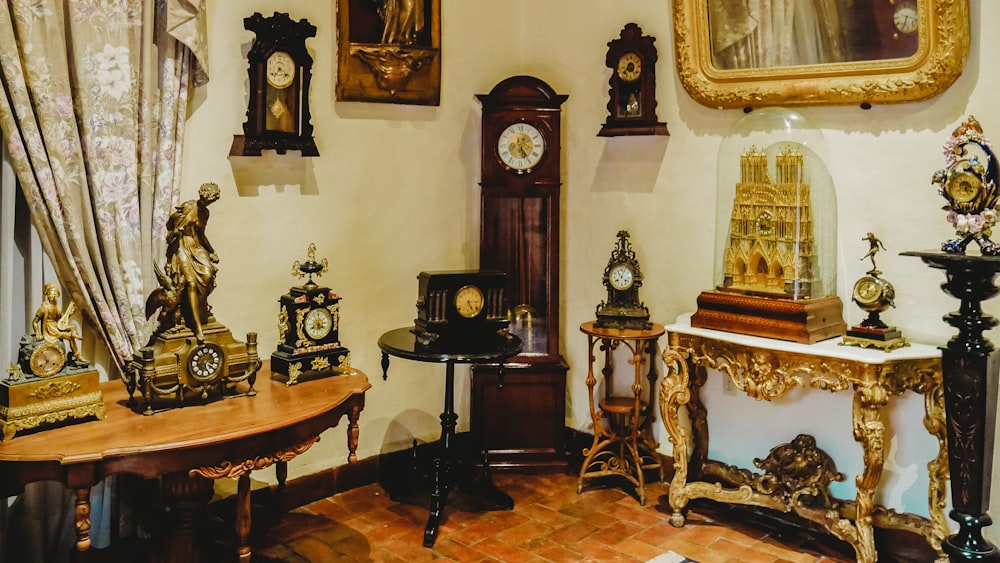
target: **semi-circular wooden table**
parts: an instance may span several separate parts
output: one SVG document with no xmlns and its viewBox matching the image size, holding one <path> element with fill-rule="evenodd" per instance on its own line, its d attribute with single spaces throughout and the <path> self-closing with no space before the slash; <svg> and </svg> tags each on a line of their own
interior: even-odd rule
<svg viewBox="0 0 1000 563">
<path fill-rule="evenodd" d="M 359 435 L 358 422 L 370 384 L 365 374 L 359 371 L 290 385 L 271 380 L 266 361 L 255 384 L 256 396 L 241 396 L 160 412 L 147 417 L 127 407 L 128 394 L 121 380 L 101 384 L 107 418 L 15 437 L 0 444 L 0 494 L 17 494 L 27 483 L 44 480 L 60 481 L 76 493 L 77 551 L 86 551 L 90 546 L 90 488 L 111 474 L 132 473 L 149 479 L 161 478 L 164 500 L 171 508 L 172 529 L 161 535 L 157 557 L 163 561 L 199 561 L 192 515 L 211 499 L 214 478 L 238 477 L 236 530 L 239 538 L 238 557 L 241 562 L 251 561 L 248 540 L 250 528 L 249 472 L 275 465 L 280 485 L 287 475 L 286 462 L 315 445 L 323 431 L 336 426 L 345 414 L 348 418 L 347 437 L 350 463 L 355 462 Z"/>
</svg>

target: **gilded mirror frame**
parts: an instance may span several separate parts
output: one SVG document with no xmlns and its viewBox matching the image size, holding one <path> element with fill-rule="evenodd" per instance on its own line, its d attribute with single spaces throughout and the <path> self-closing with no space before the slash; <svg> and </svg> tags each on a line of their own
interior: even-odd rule
<svg viewBox="0 0 1000 563">
<path fill-rule="evenodd" d="M 772 106 L 879 104 L 918 101 L 937 95 L 953 83 L 963 70 L 969 49 L 969 0 L 918 0 L 919 39 L 915 54 L 904 58 L 778 67 L 734 69 L 719 69 L 714 66 L 711 55 L 708 19 L 708 0 L 674 0 L 673 18 L 677 69 L 681 83 L 690 96 L 703 105 L 714 108 L 738 108 Z"/>
</svg>

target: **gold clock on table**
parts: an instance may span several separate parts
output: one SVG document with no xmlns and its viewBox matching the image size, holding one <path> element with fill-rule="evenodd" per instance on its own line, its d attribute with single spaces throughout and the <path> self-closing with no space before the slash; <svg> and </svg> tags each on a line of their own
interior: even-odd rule
<svg viewBox="0 0 1000 563">
<path fill-rule="evenodd" d="M 909 345 L 900 330 L 885 323 L 880 316 L 882 312 L 894 306 L 895 290 L 892 284 L 881 277 L 882 272 L 876 266 L 875 255 L 885 247 L 873 233 L 869 232 L 863 239 L 869 243 L 869 250 L 861 259 L 871 259 L 872 268 L 856 281 L 852 289 L 852 300 L 857 306 L 868 314 L 867 318 L 859 324 L 851 327 L 843 338 L 842 344 L 883 349 L 887 351 Z"/>
<path fill-rule="evenodd" d="M 609 100 L 607 107 L 609 114 L 598 135 L 604 137 L 627 135 L 668 135 L 666 124 L 658 121 L 656 110 L 655 64 L 657 60 L 657 53 L 654 44 L 655 38 L 643 35 L 640 27 L 634 23 L 629 23 L 622 30 L 619 38 L 608 43 L 606 65 L 612 70 L 609 82 Z"/>
<path fill-rule="evenodd" d="M 105 418 L 105 409 L 98 370 L 93 369 L 81 353 L 78 343 L 82 338 L 79 331 L 70 321 L 76 305 L 71 301 L 63 311 L 59 303 L 60 289 L 55 283 L 46 283 L 43 288 L 43 301 L 32 321 L 30 330 L 20 341 L 17 361 L 8 367 L 8 378 L 0 382 L 0 424 L 3 440 L 12 439 L 17 432 L 52 427 L 56 425 Z"/>
<path fill-rule="evenodd" d="M 649 310 L 638 298 L 638 291 L 642 284 L 643 278 L 639 264 L 629 242 L 629 232 L 622 230 L 617 233 L 618 241 L 603 274 L 603 282 L 608 292 L 608 298 L 597 306 L 595 327 L 606 328 L 647 330 L 652 327 Z"/>
<path fill-rule="evenodd" d="M 293 385 L 301 381 L 343 373 L 350 369 L 350 351 L 339 342 L 340 297 L 328 288 L 316 284 L 312 278 L 328 271 L 327 259 L 316 261 L 316 246 L 310 243 L 305 263 L 294 262 L 292 269 L 293 276 L 308 279 L 304 285 L 293 287 L 279 299 L 279 344 L 271 359 L 272 378 Z"/>
</svg>

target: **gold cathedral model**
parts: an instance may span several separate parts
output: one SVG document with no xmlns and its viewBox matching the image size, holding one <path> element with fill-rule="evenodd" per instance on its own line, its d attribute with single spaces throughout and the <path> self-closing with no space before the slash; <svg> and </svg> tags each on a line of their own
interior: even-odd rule
<svg viewBox="0 0 1000 563">
<path fill-rule="evenodd" d="M 842 303 L 836 295 L 829 296 L 816 269 L 818 263 L 817 248 L 809 183 L 805 181 L 803 154 L 790 146 L 775 154 L 775 178 L 769 173 L 767 153 L 754 147 L 740 155 L 740 178 L 736 185 L 726 244 L 722 257 L 723 273 L 721 284 L 713 291 L 703 292 L 698 299 L 698 309 L 690 321 L 693 326 L 808 343 L 842 335 L 846 327 L 842 317 Z"/>
</svg>

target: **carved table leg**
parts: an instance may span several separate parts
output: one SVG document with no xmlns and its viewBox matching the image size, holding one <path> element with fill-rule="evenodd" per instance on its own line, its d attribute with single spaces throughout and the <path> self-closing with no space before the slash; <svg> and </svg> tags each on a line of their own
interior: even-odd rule
<svg viewBox="0 0 1000 563">
<path fill-rule="evenodd" d="M 347 428 L 348 448 L 349 448 L 348 463 L 357 463 L 357 456 L 356 452 L 359 444 L 359 420 L 362 407 L 356 403 L 348 414 L 348 419 L 349 423 Z"/>
<path fill-rule="evenodd" d="M 201 560 L 199 547 L 196 536 L 196 521 L 213 494 L 213 481 L 204 477 L 190 476 L 184 473 L 172 473 L 163 476 L 161 480 L 165 505 L 168 509 L 168 532 L 159 537 L 159 545 L 152 557 L 154 561 L 166 563 L 195 563 Z"/>
<path fill-rule="evenodd" d="M 685 490 L 688 476 L 688 447 L 687 434 L 680 421 L 679 412 L 681 407 L 688 404 L 690 397 L 689 380 L 688 355 L 672 348 L 667 348 L 663 353 L 665 368 L 663 380 L 661 384 L 659 400 L 662 419 L 673 447 L 674 467 L 674 475 L 669 488 L 669 502 L 673 510 L 670 522 L 674 527 L 682 527 L 685 522 L 683 511 L 690 499 Z"/>
<path fill-rule="evenodd" d="M 244 473 L 238 477 L 237 501 L 236 512 L 237 556 L 240 563 L 249 563 L 251 560 L 251 551 L 249 545 L 249 535 L 251 527 L 251 507 L 250 480 L 249 473 Z M 280 462 L 279 465 L 288 466 L 284 462 Z"/>
<path fill-rule="evenodd" d="M 429 517 L 425 528 L 423 546 L 432 547 L 435 543 L 439 527 L 441 515 L 449 494 L 452 483 L 453 457 L 452 444 L 457 423 L 457 414 L 454 410 L 454 363 L 449 361 L 446 365 L 445 398 L 444 410 L 440 416 L 441 424 L 441 435 L 439 439 L 439 455 L 435 462 L 434 481 L 429 512 Z"/>
<path fill-rule="evenodd" d="M 925 410 L 924 424 L 929 433 L 938 440 L 938 455 L 927 464 L 928 472 L 928 511 L 932 525 L 927 538 L 929 543 L 939 555 L 938 560 L 947 560 L 943 551 L 942 544 L 949 532 L 949 528 L 945 512 L 946 500 L 946 485 L 948 481 L 948 455 L 944 399 L 942 386 L 938 384 L 927 390 L 924 396 Z"/>
<path fill-rule="evenodd" d="M 91 526 L 91 508 L 89 500 L 90 488 L 79 488 L 75 490 L 76 498 L 75 515 L 76 513 L 75 525 L 77 537 L 76 547 L 79 552 L 87 551 L 91 546 L 91 542 L 89 534 Z"/>
<path fill-rule="evenodd" d="M 577 493 L 580 494 L 583 489 L 585 477 L 589 467 L 597 453 L 601 449 L 600 445 L 601 429 L 600 421 L 602 417 L 602 412 L 595 406 L 594 390 L 596 383 L 596 378 L 594 374 L 594 364 L 596 360 L 594 353 L 595 337 L 588 335 L 588 374 L 585 382 L 588 388 L 588 396 L 591 419 L 591 426 L 594 431 L 594 440 L 592 445 L 589 449 L 585 448 L 582 453 L 585 457 L 580 470 Z"/>
<path fill-rule="evenodd" d="M 862 475 L 856 477 L 857 497 L 856 496 L 857 510 L 855 525 L 857 532 L 857 539 L 854 545 L 859 563 L 875 563 L 877 559 L 874 542 L 872 519 L 872 512 L 875 504 L 874 491 L 880 480 L 883 471 L 885 454 L 884 447 L 884 424 L 881 417 L 881 408 L 888 403 L 888 392 L 881 386 L 876 384 L 869 386 L 858 386 L 855 391 L 853 406 L 854 439 L 860 442 L 863 450 L 864 466 Z"/>
</svg>

